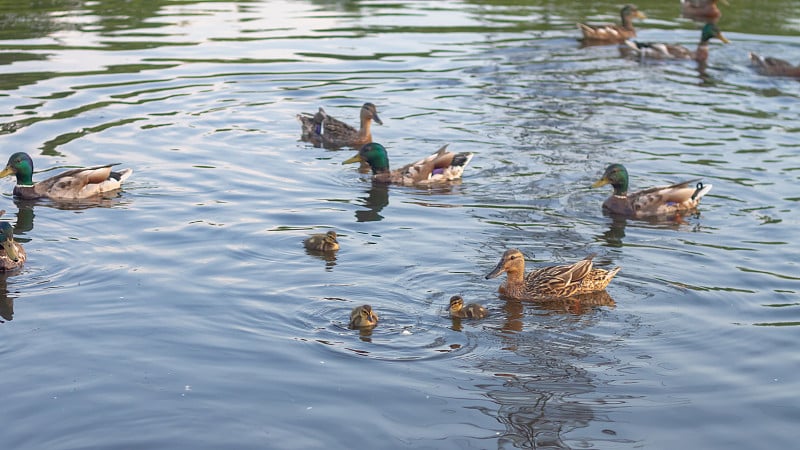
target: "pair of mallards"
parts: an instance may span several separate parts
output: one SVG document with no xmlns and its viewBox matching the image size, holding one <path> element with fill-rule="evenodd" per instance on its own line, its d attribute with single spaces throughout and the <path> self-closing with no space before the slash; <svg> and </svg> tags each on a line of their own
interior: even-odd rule
<svg viewBox="0 0 800 450">
<path fill-rule="evenodd" d="M 350 125 L 329 115 L 320 107 L 317 113 L 313 114 L 307 113 L 298 114 L 297 117 L 301 124 L 302 139 L 327 148 L 352 147 L 359 147 L 368 143 L 372 142 L 371 127 L 372 120 L 382 125 L 382 121 L 378 115 L 376 106 L 372 103 L 367 102 L 360 108 L 360 125 L 359 130 Z"/>
<path fill-rule="evenodd" d="M 0 179 L 13 174 L 16 178 L 16 184 L 13 190 L 13 196 L 23 200 L 33 200 L 43 198 L 48 198 L 60 201 L 67 201 L 89 199 L 120 188 L 122 182 L 132 174 L 132 169 L 127 169 L 117 172 L 110 170 L 114 164 L 69 170 L 40 182 L 34 183 L 32 179 L 34 168 L 32 159 L 27 153 L 19 152 L 11 155 L 5 168 L 0 173 Z M 25 251 L 19 243 L 13 240 L 13 228 L 6 222 L 0 222 L 0 237 L 3 247 L 3 253 L 0 257 L 0 270 L 11 270 L 21 267 L 26 259 Z"/>
<path fill-rule="evenodd" d="M 643 59 L 669 59 L 694 60 L 702 63 L 708 61 L 709 51 L 709 41 L 713 38 L 718 39 L 724 43 L 729 43 L 729 40 L 723 36 L 717 25 L 713 23 L 706 23 L 701 30 L 701 38 L 699 43 L 697 49 L 693 51 L 681 45 L 670 44 L 651 42 L 642 42 L 631 40 L 626 40 L 625 45 L 620 47 L 620 51 L 626 56 L 631 56 Z"/>
<path fill-rule="evenodd" d="M 304 240 L 304 245 L 308 250 L 328 252 L 339 250 L 339 245 L 336 232 L 332 230 L 325 233 L 314 234 Z"/>
</svg>

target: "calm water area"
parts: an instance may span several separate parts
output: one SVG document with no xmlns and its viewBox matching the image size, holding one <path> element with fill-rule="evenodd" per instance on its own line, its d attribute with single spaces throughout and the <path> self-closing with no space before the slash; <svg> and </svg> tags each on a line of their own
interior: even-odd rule
<svg viewBox="0 0 800 450">
<path fill-rule="evenodd" d="M 800 437 L 800 106 L 800 81 L 760 76 L 749 64 L 748 51 L 800 62 L 800 2 L 731 0 L 718 24 L 731 43 L 711 42 L 708 66 L 701 71 L 693 61 L 662 63 L 622 58 L 616 45 L 580 47 L 575 22 L 618 22 L 621 4 L 607 1 L 97 1 L 0 1 L 0 163 L 19 150 L 32 154 L 38 180 L 65 168 L 115 162 L 135 170 L 122 191 L 99 202 L 15 201 L 12 177 L 0 180 L 0 207 L 29 255 L 23 270 L 0 277 L 0 364 L 3 378 L 2 449 L 42 449 L 659 448 L 794 448 Z M 355 124 L 364 101 L 376 104 L 384 125 L 373 125 L 374 140 L 386 146 L 395 167 L 428 155 L 443 145 L 476 154 L 460 183 L 424 188 L 376 185 L 354 165 L 341 165 L 355 150 L 326 150 L 302 141 L 296 114 L 324 108 L 330 115 Z M 597 267 L 623 267 L 605 292 L 576 301 L 520 302 L 498 297 L 500 279 L 484 280 L 506 248 L 522 249 L 529 268 L 573 262 L 595 251 Z M 627 165 L 633 190 L 694 178 L 714 186 L 695 213 L 676 220 L 620 220 L 602 215 L 601 204 L 612 190 L 590 188 L 612 161 Z M 638 1 L 648 18 L 636 22 L 640 39 L 697 45 L 700 24 L 681 17 L 677 1 Z M 488 308 L 491 316 L 481 321 L 451 321 L 445 307 L 454 293 Z M 331 229 L 338 231 L 341 251 L 323 256 L 303 249 L 304 237 Z M 372 305 L 382 320 L 371 333 L 347 329 L 349 311 L 364 302 Z"/>
</svg>

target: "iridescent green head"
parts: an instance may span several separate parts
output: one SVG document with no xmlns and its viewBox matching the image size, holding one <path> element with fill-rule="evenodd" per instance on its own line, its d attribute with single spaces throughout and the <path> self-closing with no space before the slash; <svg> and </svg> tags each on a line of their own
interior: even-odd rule
<svg viewBox="0 0 800 450">
<path fill-rule="evenodd" d="M 14 261 L 18 261 L 19 257 L 16 248 L 13 235 L 13 228 L 9 222 L 0 221 L 0 242 L 8 258 Z"/>
<path fill-rule="evenodd" d="M 375 143 L 370 143 L 361 147 L 358 154 L 344 161 L 342 164 L 348 164 L 358 162 L 365 162 L 371 166 L 373 174 L 384 172 L 389 170 L 389 162 L 386 150 L 381 144 Z"/>
<path fill-rule="evenodd" d="M 614 189 L 614 195 L 624 196 L 627 192 L 629 183 L 629 179 L 627 171 L 623 165 L 619 164 L 611 164 L 606 169 L 601 179 L 593 183 L 592 187 L 596 188 L 608 184 L 612 185 Z"/>
<path fill-rule="evenodd" d="M 725 43 L 729 43 L 730 41 L 722 35 L 721 31 L 716 24 L 712 23 L 706 23 L 702 30 L 701 38 L 701 42 L 708 42 L 711 38 L 716 38 Z"/>
<path fill-rule="evenodd" d="M 19 185 L 33 185 L 32 177 L 33 173 L 33 164 L 32 160 L 28 154 L 23 152 L 19 152 L 11 155 L 5 168 L 0 174 L 0 179 L 15 173 L 18 186 Z"/>
</svg>

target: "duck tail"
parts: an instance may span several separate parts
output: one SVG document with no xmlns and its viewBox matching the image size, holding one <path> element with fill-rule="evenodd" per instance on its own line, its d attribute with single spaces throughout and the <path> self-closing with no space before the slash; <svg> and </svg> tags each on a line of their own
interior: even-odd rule
<svg viewBox="0 0 800 450">
<path fill-rule="evenodd" d="M 711 184 L 704 185 L 702 182 L 697 182 L 695 190 L 691 197 L 692 201 L 699 202 L 701 198 L 705 195 L 711 190 L 712 186 Z"/>
</svg>

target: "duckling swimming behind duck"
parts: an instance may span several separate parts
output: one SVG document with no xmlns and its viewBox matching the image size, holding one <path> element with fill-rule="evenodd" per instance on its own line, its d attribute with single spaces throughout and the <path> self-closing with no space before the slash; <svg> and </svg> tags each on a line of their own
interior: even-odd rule
<svg viewBox="0 0 800 450">
<path fill-rule="evenodd" d="M 10 223 L 3 221 L 0 224 L 0 242 L 3 251 L 0 254 L 0 271 L 9 271 L 21 268 L 26 259 L 26 253 L 22 246 L 14 240 L 13 233 L 13 228 Z"/>
<path fill-rule="evenodd" d="M 324 234 L 315 234 L 304 240 L 305 247 L 310 250 L 323 251 L 334 251 L 339 250 L 339 245 L 336 232 L 332 230 Z"/>
<path fill-rule="evenodd" d="M 450 298 L 449 305 L 449 312 L 451 317 L 474 319 L 480 319 L 485 317 L 488 315 L 488 311 L 481 305 L 474 303 L 470 303 L 465 306 L 463 298 L 459 295 L 455 295 Z"/>
<path fill-rule="evenodd" d="M 362 328 L 371 328 L 376 326 L 379 319 L 377 314 L 373 311 L 371 306 L 367 304 L 355 307 L 351 312 L 349 326 L 351 329 Z"/>
</svg>

